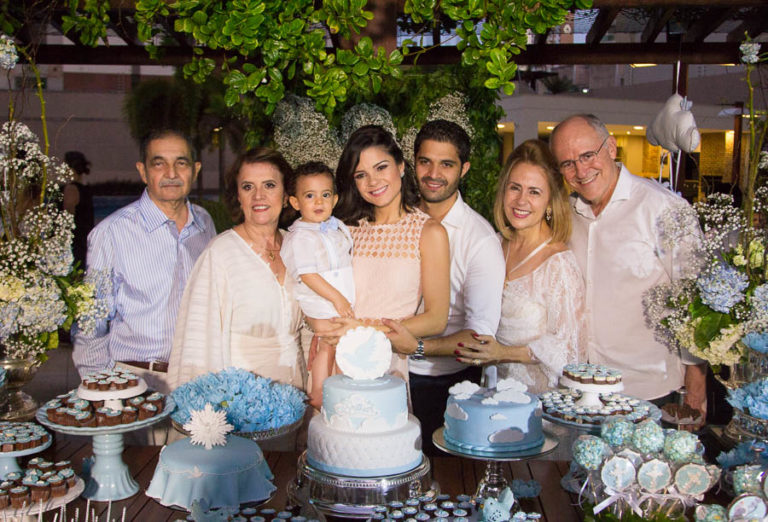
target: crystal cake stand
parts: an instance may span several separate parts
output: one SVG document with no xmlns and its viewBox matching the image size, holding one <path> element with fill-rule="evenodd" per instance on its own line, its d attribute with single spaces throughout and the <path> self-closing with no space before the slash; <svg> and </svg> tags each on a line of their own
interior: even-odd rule
<svg viewBox="0 0 768 522">
<path fill-rule="evenodd" d="M 325 515 L 345 518 L 366 519 L 372 515 L 374 507 L 396 500 L 400 501 L 426 494 L 432 490 L 431 471 L 429 459 L 423 456 L 422 461 L 416 468 L 403 473 L 379 477 L 354 477 L 332 474 L 315 468 L 308 464 L 305 450 L 300 457 L 297 464 L 297 479 L 288 485 L 289 500 L 295 504 L 310 503 Z"/>
<path fill-rule="evenodd" d="M 444 439 L 444 427 L 440 427 L 433 433 L 432 438 L 434 445 L 446 453 L 475 460 L 487 461 L 487 465 L 484 476 L 478 484 L 475 496 L 486 498 L 498 498 L 501 493 L 509 484 L 502 471 L 502 463 L 527 460 L 540 457 L 549 454 L 557 448 L 559 442 L 550 432 L 544 431 L 544 443 L 540 446 L 528 450 L 520 451 L 492 452 L 475 450 L 471 450 L 454 445 Z"/>
</svg>

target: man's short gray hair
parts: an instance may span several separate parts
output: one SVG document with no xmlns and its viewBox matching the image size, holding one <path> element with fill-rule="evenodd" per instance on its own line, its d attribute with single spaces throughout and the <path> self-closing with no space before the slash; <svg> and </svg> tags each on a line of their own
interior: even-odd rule
<svg viewBox="0 0 768 522">
<path fill-rule="evenodd" d="M 550 144 L 552 144 L 556 134 L 561 126 L 571 121 L 579 119 L 583 121 L 593 128 L 600 137 L 607 138 L 610 134 L 604 123 L 596 116 L 592 114 L 583 113 L 581 114 L 575 114 L 568 117 L 559 123 L 553 130 L 550 137 Z"/>
</svg>

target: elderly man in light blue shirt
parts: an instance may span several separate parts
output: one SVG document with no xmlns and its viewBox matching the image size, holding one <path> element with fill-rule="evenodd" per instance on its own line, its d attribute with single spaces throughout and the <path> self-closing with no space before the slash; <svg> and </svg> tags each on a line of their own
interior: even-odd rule
<svg viewBox="0 0 768 522">
<path fill-rule="evenodd" d="M 114 212 L 93 229 L 88 238 L 88 271 L 104 271 L 112 281 L 108 318 L 100 324 L 94 335 L 85 335 L 75 332 L 73 360 L 81 376 L 97 370 L 113 368 L 117 364 L 130 369 L 145 379 L 151 388 L 168 393 L 165 378 L 178 307 L 190 272 L 197 258 L 216 232 L 210 215 L 199 206 L 190 204 L 187 197 L 202 165 L 194 160 L 191 146 L 186 136 L 174 131 L 154 131 L 142 141 L 141 160 L 135 165 L 146 187 L 140 199 Z"/>
</svg>

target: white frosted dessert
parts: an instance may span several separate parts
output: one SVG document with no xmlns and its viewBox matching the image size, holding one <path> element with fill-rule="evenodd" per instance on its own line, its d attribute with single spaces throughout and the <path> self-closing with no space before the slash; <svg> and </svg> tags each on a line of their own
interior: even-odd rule
<svg viewBox="0 0 768 522">
<path fill-rule="evenodd" d="M 318 469 L 334 474 L 361 477 L 385 476 L 410 471 L 422 462 L 420 423 L 416 418 L 408 414 L 406 385 L 402 379 L 389 375 L 380 376 L 389 366 L 391 346 L 385 335 L 371 328 L 360 327 L 351 331 L 340 340 L 337 346 L 337 361 L 346 374 L 333 376 L 325 380 L 323 387 L 323 404 L 320 415 L 315 416 L 309 424 L 307 459 L 310 465 Z M 377 378 L 367 378 L 377 373 Z"/>
</svg>

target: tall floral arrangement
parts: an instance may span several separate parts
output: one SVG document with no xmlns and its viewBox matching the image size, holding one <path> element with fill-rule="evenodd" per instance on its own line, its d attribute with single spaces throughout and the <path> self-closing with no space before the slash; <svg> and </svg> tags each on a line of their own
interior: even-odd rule
<svg viewBox="0 0 768 522">
<path fill-rule="evenodd" d="M 714 194 L 690 208 L 676 209 L 676 216 L 667 216 L 667 221 L 678 222 L 693 218 L 698 220 L 704 236 L 697 256 L 700 262 L 693 274 L 651 289 L 645 297 L 645 313 L 648 326 L 654 328 L 658 340 L 673 349 L 682 348 L 715 366 L 736 364 L 744 360 L 750 349 L 762 353 L 768 352 L 768 265 L 766 257 L 768 242 L 768 187 L 757 187 L 761 170 L 768 168 L 768 153 L 762 150 L 765 139 L 766 117 L 755 108 L 752 75 L 758 65 L 766 60 L 766 54 L 760 54 L 760 45 L 747 39 L 741 46 L 742 59 L 746 67 L 746 79 L 749 91 L 749 161 L 742 208 L 736 208 L 730 195 Z"/>
<path fill-rule="evenodd" d="M 74 322 L 84 332 L 93 331 L 98 320 L 107 315 L 106 301 L 98 296 L 108 296 L 108 279 L 99 274 L 91 274 L 87 280 L 82 277 L 82 270 L 73 266 L 71 246 L 74 227 L 74 216 L 59 208 L 60 186 L 71 179 L 72 173 L 66 164 L 49 155 L 44 103 L 39 73 L 24 49 L 16 46 L 11 38 L 0 34 L 0 67 L 9 73 L 15 67 L 20 53 L 26 57 L 37 79 L 37 93 L 40 100 L 44 139 L 42 146 L 36 135 L 25 125 L 15 119 L 13 97 L 9 97 L 9 118 L 0 127 L 0 357 L 45 360 L 45 350 L 58 347 L 58 328 L 71 328 Z"/>
</svg>

